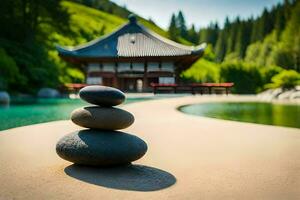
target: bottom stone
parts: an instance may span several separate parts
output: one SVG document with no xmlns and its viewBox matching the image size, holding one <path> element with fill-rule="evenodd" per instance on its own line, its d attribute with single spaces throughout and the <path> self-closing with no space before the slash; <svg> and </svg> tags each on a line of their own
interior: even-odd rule
<svg viewBox="0 0 300 200">
<path fill-rule="evenodd" d="M 126 133 L 118 131 L 112 131 L 98 130 L 88 129 L 86 130 L 76 131 L 65 136 L 59 140 L 56 146 L 56 151 L 59 156 L 64 159 L 77 164 L 97 166 L 103 166 L 122 165 L 130 163 L 142 157 L 146 153 L 147 149 L 147 144 L 141 139 L 133 135 Z"/>
</svg>

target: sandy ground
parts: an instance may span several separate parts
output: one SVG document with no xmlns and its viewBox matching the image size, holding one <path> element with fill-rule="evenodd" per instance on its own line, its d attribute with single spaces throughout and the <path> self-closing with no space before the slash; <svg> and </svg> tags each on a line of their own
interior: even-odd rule
<svg viewBox="0 0 300 200">
<path fill-rule="evenodd" d="M 35 125 L 12 129 L 0 132 L 0 199 L 123 199 L 234 199 L 280 199 L 295 200 L 300 198 L 300 129 L 278 127 L 213 119 L 183 114 L 175 109 L 179 105 L 209 101 L 240 100 L 249 100 L 249 97 L 209 97 L 190 96 L 177 98 L 148 101 L 121 106 L 135 115 L 136 120 L 133 126 L 123 131 L 137 135 L 147 142 L 149 150 L 143 158 L 135 162 L 133 166 L 110 169 L 101 169 L 75 166 L 70 163 L 59 158 L 55 152 L 55 144 L 63 135 L 81 128 L 68 121 L 60 121 Z"/>
</svg>

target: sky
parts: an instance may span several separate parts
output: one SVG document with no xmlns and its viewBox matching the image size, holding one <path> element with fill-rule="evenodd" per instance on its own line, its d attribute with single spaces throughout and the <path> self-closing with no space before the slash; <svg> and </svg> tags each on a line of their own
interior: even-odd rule
<svg viewBox="0 0 300 200">
<path fill-rule="evenodd" d="M 193 23 L 198 28 L 207 26 L 211 22 L 217 22 L 222 25 L 227 15 L 229 19 L 233 19 L 239 16 L 243 19 L 247 18 L 251 16 L 258 16 L 262 12 L 265 7 L 270 8 L 280 2 L 283 2 L 283 0 L 111 0 L 119 5 L 123 6 L 125 5 L 128 9 L 141 16 L 147 19 L 151 18 L 155 23 L 162 27 L 166 29 L 169 25 L 170 20 L 172 13 L 182 10 L 186 20 L 188 27 Z"/>
</svg>

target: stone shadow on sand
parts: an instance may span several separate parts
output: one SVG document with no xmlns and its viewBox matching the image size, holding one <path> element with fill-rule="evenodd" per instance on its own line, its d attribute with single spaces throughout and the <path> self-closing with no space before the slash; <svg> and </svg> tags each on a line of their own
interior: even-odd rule
<svg viewBox="0 0 300 200">
<path fill-rule="evenodd" d="M 83 166 L 74 164 L 69 166 L 64 169 L 65 173 L 71 177 L 78 179 L 82 181 L 104 187 L 123 190 L 138 191 L 154 191 L 163 189 L 171 186 L 176 183 L 176 178 L 171 174 L 165 171 L 155 168 L 147 166 L 141 165 L 132 165 L 122 166 L 107 168 L 102 168 Z"/>
</svg>

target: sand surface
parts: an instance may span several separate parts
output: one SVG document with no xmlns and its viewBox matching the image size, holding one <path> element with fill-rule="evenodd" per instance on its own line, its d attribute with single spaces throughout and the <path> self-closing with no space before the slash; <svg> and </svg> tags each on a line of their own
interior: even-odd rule
<svg viewBox="0 0 300 200">
<path fill-rule="evenodd" d="M 183 114 L 175 109 L 179 105 L 212 101 L 224 101 L 249 100 L 249 97 L 211 97 L 189 96 L 177 98 L 148 101 L 125 105 L 121 107 L 133 113 L 136 119 L 135 123 L 124 131 L 141 137 L 148 145 L 148 152 L 142 159 L 135 162 L 133 166 L 108 169 L 103 169 L 74 166 L 58 157 L 55 151 L 55 144 L 64 135 L 70 132 L 81 128 L 68 121 L 60 121 L 22 127 L 0 132 L 0 200 L 16 199 L 99 199 L 107 200 L 112 199 L 185 199 L 285 199 L 292 200 L 300 199 L 300 129 L 288 128 L 220 120 Z"/>
</svg>

